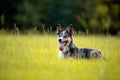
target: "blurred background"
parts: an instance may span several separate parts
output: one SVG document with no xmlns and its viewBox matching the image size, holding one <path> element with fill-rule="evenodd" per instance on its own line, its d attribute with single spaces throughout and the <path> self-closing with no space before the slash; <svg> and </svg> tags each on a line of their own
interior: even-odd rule
<svg viewBox="0 0 120 80">
<path fill-rule="evenodd" d="M 120 34 L 120 19 L 119 21 L 120 15 L 120 1 L 118 0 L 0 0 L 0 30 L 3 31 L 18 33 L 27 33 L 27 31 L 32 32 L 38 33 L 49 32 L 54 32 L 56 29 L 56 24 L 60 23 L 61 25 L 62 23 L 64 29 L 65 28 L 70 24 L 73 24 L 74 30 L 75 28 L 76 33 L 87 34 L 99 34 L 108 35 L 106 34 L 116 35 Z"/>
</svg>

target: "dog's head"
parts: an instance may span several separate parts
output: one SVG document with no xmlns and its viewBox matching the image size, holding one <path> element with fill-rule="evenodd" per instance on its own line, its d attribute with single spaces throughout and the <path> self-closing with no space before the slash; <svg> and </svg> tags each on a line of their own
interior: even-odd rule
<svg viewBox="0 0 120 80">
<path fill-rule="evenodd" d="M 72 24 L 69 25 L 66 30 L 63 30 L 61 25 L 59 24 L 58 23 L 57 27 L 58 41 L 60 45 L 59 49 L 61 50 L 59 51 L 63 51 L 65 47 L 69 47 L 73 44 L 73 40 L 72 36 L 74 32 L 72 26 Z"/>
</svg>

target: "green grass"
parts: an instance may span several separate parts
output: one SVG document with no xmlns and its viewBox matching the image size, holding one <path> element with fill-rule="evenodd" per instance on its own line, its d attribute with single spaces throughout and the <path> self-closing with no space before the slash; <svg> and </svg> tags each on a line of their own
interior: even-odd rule
<svg viewBox="0 0 120 80">
<path fill-rule="evenodd" d="M 83 47 L 87 47 L 99 49 L 102 53 L 104 57 L 105 55 L 106 60 L 88 60 L 84 59 L 76 60 L 58 60 L 58 50 L 57 35 L 43 35 L 45 36 L 39 35 L 0 35 L 0 80 L 120 80 L 120 37 L 116 37 L 108 36 L 107 37 L 103 36 L 80 36 L 78 35 L 74 36 L 74 44 L 75 42 L 76 46 Z"/>
</svg>

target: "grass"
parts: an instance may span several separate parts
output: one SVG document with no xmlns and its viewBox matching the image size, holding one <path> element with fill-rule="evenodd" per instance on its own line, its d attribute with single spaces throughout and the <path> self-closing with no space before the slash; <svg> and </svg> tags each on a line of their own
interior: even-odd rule
<svg viewBox="0 0 120 80">
<path fill-rule="evenodd" d="M 105 61 L 101 60 L 88 60 L 84 59 L 76 60 L 58 60 L 58 50 L 57 35 L 43 35 L 45 36 L 39 35 L 0 35 L 0 80 L 120 80 L 120 37 L 104 36 L 82 36 L 78 35 L 74 36 L 74 41 L 76 45 L 76 46 L 83 47 L 87 47 L 99 49 L 105 57 L 106 59 Z"/>
</svg>

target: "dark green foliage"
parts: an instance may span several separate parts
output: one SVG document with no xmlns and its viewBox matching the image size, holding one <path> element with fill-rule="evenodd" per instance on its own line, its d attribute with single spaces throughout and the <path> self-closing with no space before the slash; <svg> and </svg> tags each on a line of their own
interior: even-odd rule
<svg viewBox="0 0 120 80">
<path fill-rule="evenodd" d="M 35 28 L 40 31 L 44 32 L 44 30 L 49 31 L 55 31 L 56 29 L 56 24 L 60 23 L 61 25 L 62 23 L 64 29 L 65 28 L 70 24 L 73 24 L 74 27 L 77 32 L 83 32 L 88 34 L 89 33 L 102 33 L 107 34 L 111 33 L 112 34 L 116 34 L 120 31 L 119 20 L 119 12 L 120 14 L 119 7 L 120 7 L 119 4 L 118 0 L 73 0 L 75 1 L 71 0 L 1 0 L 0 3 L 0 28 L 3 29 L 3 28 L 9 30 L 13 29 L 15 27 L 14 24 L 16 24 L 16 28 L 17 26 L 19 30 L 26 30 Z"/>
<path fill-rule="evenodd" d="M 21 5 L 20 4 L 18 10 L 20 11 L 18 13 L 15 17 L 16 22 L 19 24 L 23 24 L 25 27 L 25 29 L 31 28 L 35 26 L 39 26 L 39 18 L 40 20 L 39 14 L 36 8 L 36 6 L 34 6 L 30 3 L 26 1 L 24 1 Z"/>
</svg>

